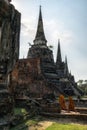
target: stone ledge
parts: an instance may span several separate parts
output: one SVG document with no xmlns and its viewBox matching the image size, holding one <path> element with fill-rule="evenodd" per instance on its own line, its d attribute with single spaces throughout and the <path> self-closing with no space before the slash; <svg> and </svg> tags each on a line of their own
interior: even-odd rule
<svg viewBox="0 0 87 130">
<path fill-rule="evenodd" d="M 54 117 L 58 119 L 70 119 L 71 121 L 75 121 L 76 122 L 80 121 L 84 123 L 87 123 L 87 114 L 69 114 L 71 113 L 66 114 L 52 113 L 47 113 L 43 112 L 39 114 L 43 115 L 41 116 L 50 117 Z"/>
</svg>

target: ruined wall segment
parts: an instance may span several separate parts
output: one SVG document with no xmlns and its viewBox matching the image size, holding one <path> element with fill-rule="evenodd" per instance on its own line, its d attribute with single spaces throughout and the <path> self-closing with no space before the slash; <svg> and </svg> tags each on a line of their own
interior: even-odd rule
<svg viewBox="0 0 87 130">
<path fill-rule="evenodd" d="M 19 57 L 19 48 L 20 30 L 20 23 L 21 15 L 15 8 L 11 3 L 10 5 L 11 0 L 0 0 L 0 129 L 7 129 L 8 125 L 7 127 L 4 126 L 7 125 L 10 123 L 12 115 L 13 115 L 13 100 L 11 91 L 10 91 L 12 86 L 11 85 L 11 73 L 13 69 L 15 64 Z"/>
<path fill-rule="evenodd" d="M 52 93 L 52 91 L 47 85 L 41 71 L 40 64 L 40 59 L 38 58 L 31 59 L 33 58 L 29 59 L 20 59 L 15 66 L 15 67 L 12 73 L 12 80 L 13 92 L 15 96 L 15 99 L 24 98 L 28 98 L 30 97 L 35 98 L 39 98 L 43 96 L 43 95 L 48 93 Z"/>
<path fill-rule="evenodd" d="M 1 18 L 0 22 L 1 24 L 0 26 L 1 30 L 0 51 L 0 59 L 3 60 L 3 59 L 8 62 L 7 66 L 8 70 L 6 71 L 10 72 L 19 56 L 19 47 L 20 43 L 19 45 L 20 33 L 20 20 L 21 16 L 19 12 L 17 11 L 13 5 L 9 3 L 8 5 L 4 0 L 2 3 L 2 0 L 0 6 L 2 7 L 0 8 L 2 13 L 0 13 Z M 3 8 L 4 6 L 4 10 Z"/>
</svg>

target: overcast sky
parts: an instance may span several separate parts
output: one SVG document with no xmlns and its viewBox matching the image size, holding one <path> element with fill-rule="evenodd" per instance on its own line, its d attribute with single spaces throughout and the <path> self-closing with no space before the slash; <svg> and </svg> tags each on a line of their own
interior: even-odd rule
<svg viewBox="0 0 87 130">
<path fill-rule="evenodd" d="M 20 58 L 26 57 L 24 58 L 26 58 L 29 47 L 28 43 L 29 41 L 32 45 L 35 37 L 37 26 L 39 11 L 39 5 L 42 5 L 42 12 L 44 27 L 45 35 L 48 42 L 47 43 L 48 45 L 52 45 L 53 47 L 53 52 L 55 60 L 56 58 L 58 39 L 60 39 L 62 56 L 63 61 L 65 59 L 65 55 L 67 55 L 69 68 L 71 71 L 71 72 L 75 77 L 76 81 L 80 79 L 87 79 L 87 0 L 12 0 L 12 2 L 15 6 L 15 8 L 19 10 L 21 13 L 22 14 L 21 19 L 21 28 L 20 47 Z"/>
</svg>

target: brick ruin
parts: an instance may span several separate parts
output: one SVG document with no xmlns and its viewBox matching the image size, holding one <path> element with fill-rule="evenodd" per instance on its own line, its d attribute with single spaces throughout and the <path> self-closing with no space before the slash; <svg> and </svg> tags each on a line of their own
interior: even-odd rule
<svg viewBox="0 0 87 130">
<path fill-rule="evenodd" d="M 11 117 L 13 113 L 13 100 L 11 90 L 11 73 L 13 69 L 15 64 L 19 57 L 19 44 L 20 26 L 20 14 L 10 2 L 9 0 L 0 0 L 0 129 L 3 129 L 3 124 L 4 126 L 10 122 Z"/>
<path fill-rule="evenodd" d="M 54 62 L 53 53 L 53 51 L 48 47 L 47 42 L 44 31 L 42 15 L 41 8 L 41 7 L 40 5 L 39 16 L 37 30 L 35 38 L 33 42 L 35 43 L 30 47 L 28 52 L 27 59 L 39 57 L 37 58 L 40 58 L 41 63 L 40 68 L 41 66 L 41 71 L 43 75 L 47 82 L 52 84 L 54 86 L 54 90 L 53 93 L 59 92 L 60 94 L 67 95 L 81 95 L 82 93 L 77 87 L 77 85 L 75 81 L 74 76 L 70 73 L 68 68 L 67 57 L 65 57 L 65 61 L 62 61 L 61 52 L 60 44 L 60 40 L 58 40 L 58 48 L 56 62 Z M 56 90 L 57 88 L 57 92 Z"/>
<path fill-rule="evenodd" d="M 43 96 L 44 94 L 48 93 L 52 93 L 52 89 L 49 88 L 47 83 L 46 82 L 46 81 L 41 72 L 40 65 L 40 59 L 36 58 L 35 59 L 33 58 L 34 59 L 30 58 L 32 59 L 27 60 L 29 59 L 20 59 L 17 63 L 12 73 L 12 87 L 13 85 L 12 89 L 14 90 L 12 90 L 14 94 L 14 98 L 17 99 L 27 99 L 28 97 L 33 98 L 39 98 Z"/>
<path fill-rule="evenodd" d="M 58 41 L 58 46 L 57 59 L 54 63 L 53 52 L 48 46 L 44 31 L 41 7 L 40 7 L 38 23 L 36 35 L 34 40 L 34 44 L 29 48 L 28 54 L 26 59 L 19 59 L 19 49 L 20 25 L 20 19 L 21 15 L 10 2 L 12 1 L 10 0 L 0 0 L 0 129 L 3 129 L 3 126 L 7 126 L 13 114 L 13 107 L 14 105 L 13 100 L 19 99 L 36 98 L 41 98 L 45 95 L 49 94 L 53 94 L 57 96 L 61 94 L 68 96 L 75 95 L 80 95 L 83 93 L 77 88 L 77 84 L 75 83 L 74 76 L 70 73 L 68 67 L 67 58 L 66 56 L 65 61 L 66 62 L 62 61 L 60 43 L 59 39 Z"/>
<path fill-rule="evenodd" d="M 13 82 L 14 89 L 14 93 L 15 97 L 21 96 L 22 99 L 22 96 L 35 97 L 33 98 L 41 97 L 45 94 L 52 93 L 56 95 L 57 96 L 61 94 L 68 96 L 71 95 L 80 95 L 83 93 L 77 88 L 77 84 L 75 83 L 74 76 L 70 73 L 68 68 L 67 57 L 65 57 L 65 61 L 66 62 L 62 61 L 60 44 L 60 40 L 58 40 L 58 46 L 57 59 L 54 63 L 53 52 L 47 45 L 47 42 L 44 31 L 43 22 L 42 16 L 41 7 L 40 7 L 38 23 L 36 35 L 34 41 L 33 41 L 34 43 L 29 49 L 26 59 L 19 59 L 18 64 L 17 62 L 16 67 L 13 72 L 13 77 L 14 83 Z M 17 76 L 14 76 L 15 74 L 17 71 Z"/>
</svg>

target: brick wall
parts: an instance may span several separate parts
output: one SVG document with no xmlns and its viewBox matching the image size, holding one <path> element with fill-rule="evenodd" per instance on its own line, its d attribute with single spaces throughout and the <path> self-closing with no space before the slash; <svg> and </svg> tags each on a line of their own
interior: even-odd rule
<svg viewBox="0 0 87 130">
<path fill-rule="evenodd" d="M 41 73 L 40 64 L 40 59 L 36 58 L 34 59 L 20 59 L 15 66 L 15 67 L 12 73 L 12 87 L 14 94 L 15 98 L 24 98 L 28 96 L 31 97 L 38 97 L 38 98 L 43 96 L 43 95 L 48 93 L 52 93 L 52 90 L 47 86 L 43 76 Z"/>
</svg>

